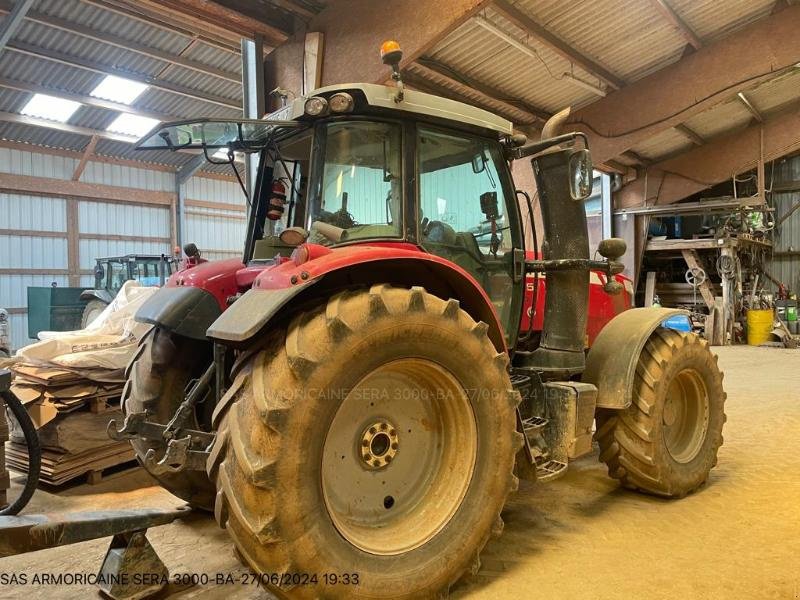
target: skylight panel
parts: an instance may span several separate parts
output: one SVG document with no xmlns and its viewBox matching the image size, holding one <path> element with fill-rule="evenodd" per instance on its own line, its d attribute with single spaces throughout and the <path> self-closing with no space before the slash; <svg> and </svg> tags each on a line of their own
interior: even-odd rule
<svg viewBox="0 0 800 600">
<path fill-rule="evenodd" d="M 77 110 L 82 105 L 78 102 L 67 100 L 44 94 L 36 93 L 22 110 L 22 114 L 26 115 L 64 123 L 68 121 Z"/>
<path fill-rule="evenodd" d="M 146 117 L 125 113 L 118 116 L 107 128 L 108 131 L 136 137 L 142 137 L 156 126 L 159 122 L 158 120 Z"/>
<path fill-rule="evenodd" d="M 91 93 L 92 96 L 112 101 L 126 104 L 130 104 L 146 90 L 149 86 L 146 84 L 115 76 L 111 75 L 107 75 L 99 85 L 97 85 Z"/>
</svg>

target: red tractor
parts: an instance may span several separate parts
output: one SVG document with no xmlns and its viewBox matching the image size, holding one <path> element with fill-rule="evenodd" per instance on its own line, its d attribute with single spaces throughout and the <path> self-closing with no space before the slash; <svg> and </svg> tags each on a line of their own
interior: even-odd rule
<svg viewBox="0 0 800 600">
<path fill-rule="evenodd" d="M 593 436 L 611 475 L 627 487 L 666 497 L 681 497 L 702 485 L 715 463 L 724 423 L 722 376 L 704 340 L 662 327 L 674 309 L 631 309 L 619 259 L 626 249 L 621 239 L 603 240 L 598 250 L 604 260 L 590 260 L 583 202 L 591 190 L 592 166 L 583 134 L 557 134 L 561 118 L 554 118 L 535 144 L 513 133 L 511 123 L 472 106 L 410 90 L 397 87 L 363 84 L 326 87 L 292 102 L 264 121 L 223 122 L 208 120 L 162 125 L 140 143 L 141 148 L 202 149 L 209 157 L 219 149 L 260 153 L 259 170 L 249 214 L 243 261 L 208 262 L 179 272 L 140 309 L 137 319 L 154 324 L 131 363 L 124 400 L 125 422 L 112 436 L 131 439 L 142 462 L 168 490 L 213 513 L 231 535 L 243 560 L 277 593 L 294 597 L 412 598 L 442 595 L 465 573 L 479 568 L 478 556 L 489 537 L 502 531 L 501 509 L 521 477 L 546 481 L 565 473 L 570 460 L 591 452 Z M 531 157 L 545 227 L 542 251 L 527 249 L 509 161 Z M 384 58 L 396 74 L 397 53 L 390 50 Z"/>
</svg>

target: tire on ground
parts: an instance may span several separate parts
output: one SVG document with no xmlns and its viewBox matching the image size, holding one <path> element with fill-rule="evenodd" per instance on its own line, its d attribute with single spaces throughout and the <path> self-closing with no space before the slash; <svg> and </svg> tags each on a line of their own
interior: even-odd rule
<svg viewBox="0 0 800 600">
<path fill-rule="evenodd" d="M 84 329 L 101 314 L 104 309 L 106 308 L 107 304 L 98 299 L 94 299 L 87 302 L 87 303 L 82 314 L 81 323 L 81 329 Z"/>
<path fill-rule="evenodd" d="M 274 592 L 286 597 L 413 598 L 438 596 L 467 572 L 478 571 L 478 556 L 491 534 L 499 535 L 503 525 L 499 514 L 509 492 L 519 484 L 512 472 L 515 454 L 523 439 L 515 430 L 515 408 L 520 398 L 510 385 L 507 354 L 498 353 L 487 336 L 487 325 L 474 322 L 455 300 L 446 301 L 426 293 L 422 288 L 402 289 L 377 284 L 370 289 L 340 293 L 316 309 L 295 317 L 286 329 L 272 332 L 264 345 L 234 368 L 234 384 L 215 410 L 213 421 L 219 433 L 208 463 L 209 475 L 218 482 L 214 516 L 233 538 L 241 558 L 260 574 L 288 574 L 285 580 L 264 580 Z M 444 368 L 462 388 L 474 391 L 463 399 L 472 410 L 477 440 L 474 467 L 458 505 L 438 531 L 406 551 L 384 554 L 367 552 L 341 534 L 328 508 L 323 483 L 323 450 L 337 412 L 349 396 L 335 390 L 354 390 L 366 376 L 412 356 Z M 358 585 L 325 585 L 324 573 L 358 573 Z M 319 586 L 296 584 L 291 574 L 318 574 Z M 398 459 L 385 468 L 401 465 L 405 427 L 400 425 Z M 406 408 L 392 400 L 386 413 Z M 421 423 L 418 435 L 430 435 L 422 431 L 436 425 Z M 358 462 L 357 440 L 353 440 L 354 462 Z M 348 441 L 349 426 L 338 429 Z"/>
<path fill-rule="evenodd" d="M 141 340 L 136 353 L 126 370 L 127 380 L 123 395 L 123 412 L 127 413 L 147 411 L 149 420 L 164 424 L 168 423 L 185 397 L 185 389 L 190 380 L 199 378 L 208 367 L 211 360 L 210 344 L 173 335 L 155 326 Z M 212 510 L 215 489 L 204 471 L 190 470 L 175 473 L 151 474 L 164 488 L 196 507 L 208 510 Z M 166 444 L 159 441 L 137 438 L 130 441 L 142 466 L 148 449 L 154 449 L 158 458 L 162 457 Z M 210 427 L 211 402 L 207 400 L 200 404 L 190 427 L 208 431 Z"/>
<path fill-rule="evenodd" d="M 607 464 L 610 476 L 619 480 L 625 487 L 665 497 L 682 497 L 694 491 L 706 481 L 710 470 L 717 464 L 717 452 L 723 441 L 722 431 L 725 420 L 724 405 L 726 396 L 722 386 L 723 375 L 717 366 L 717 358 L 710 350 L 706 341 L 696 335 L 660 328 L 650 336 L 637 363 L 631 406 L 624 410 L 598 410 L 596 438 L 600 447 L 600 460 Z"/>
</svg>

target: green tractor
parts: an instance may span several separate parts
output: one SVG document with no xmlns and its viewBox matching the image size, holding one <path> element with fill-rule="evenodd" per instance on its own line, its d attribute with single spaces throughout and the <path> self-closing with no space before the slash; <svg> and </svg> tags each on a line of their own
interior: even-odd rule
<svg viewBox="0 0 800 600">
<path fill-rule="evenodd" d="M 85 328 L 96 319 L 113 300 L 126 281 L 133 280 L 140 282 L 144 286 L 163 286 L 165 282 L 177 269 L 175 258 L 165 255 L 150 255 L 128 254 L 130 255 L 97 258 L 94 269 L 95 285 L 93 289 L 87 289 L 80 294 L 80 300 L 87 302 L 81 318 L 81 329 Z"/>
</svg>

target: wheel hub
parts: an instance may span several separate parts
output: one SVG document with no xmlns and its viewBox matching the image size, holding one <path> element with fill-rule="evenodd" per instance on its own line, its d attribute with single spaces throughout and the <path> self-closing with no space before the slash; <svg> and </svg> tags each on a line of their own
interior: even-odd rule
<svg viewBox="0 0 800 600">
<path fill-rule="evenodd" d="M 395 457 L 399 449 L 399 441 L 396 428 L 386 420 L 380 420 L 373 423 L 363 431 L 361 436 L 360 451 L 361 459 L 369 469 L 381 469 L 387 466 Z"/>
<path fill-rule="evenodd" d="M 323 498 L 330 519 L 343 538 L 363 551 L 378 555 L 400 554 L 421 546 L 438 533 L 453 518 L 469 488 L 477 457 L 477 424 L 467 393 L 457 379 L 440 365 L 420 358 L 405 358 L 379 365 L 360 380 L 342 400 L 329 427 L 324 444 L 321 469 Z"/>
</svg>

